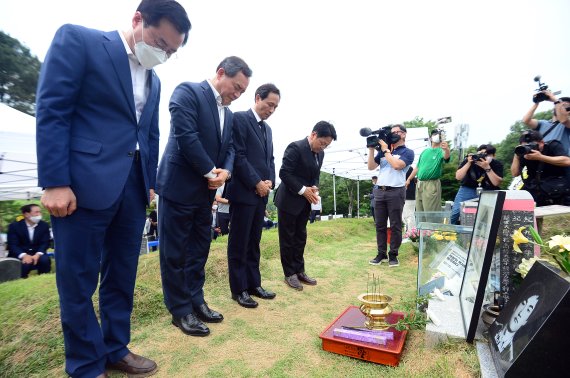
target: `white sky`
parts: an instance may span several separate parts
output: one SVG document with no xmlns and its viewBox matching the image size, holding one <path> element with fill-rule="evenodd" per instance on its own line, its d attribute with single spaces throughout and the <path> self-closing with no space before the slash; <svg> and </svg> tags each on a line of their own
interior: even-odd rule
<svg viewBox="0 0 570 378">
<path fill-rule="evenodd" d="M 249 88 L 230 108 L 234 111 L 246 110 L 252 105 L 255 88 L 266 82 L 274 82 L 282 91 L 281 105 L 268 122 L 273 128 L 276 163 L 280 165 L 283 151 L 288 143 L 306 136 L 317 121 L 326 119 L 335 125 L 339 138 L 333 149 L 363 146 L 365 141 L 357 132 L 363 127 L 377 128 L 389 124 L 411 120 L 417 116 L 430 120 L 452 115 L 454 123 L 468 123 L 470 127 L 469 144 L 498 143 L 504 138 L 512 124 L 521 118 L 531 105 L 531 97 L 536 85 L 532 78 L 539 73 L 552 90 L 562 90 L 564 95 L 570 95 L 570 50 L 567 39 L 570 0 L 482 0 L 478 1 L 442 0 L 375 1 L 295 0 L 280 1 L 256 0 L 180 0 L 190 16 L 192 27 L 187 45 L 181 49 L 176 60 L 172 60 L 156 69 L 162 83 L 161 120 L 161 150 L 165 145 L 169 128 L 168 100 L 175 86 L 184 81 L 199 81 L 213 77 L 217 64 L 228 55 L 241 56 L 254 71 Z M 0 0 L 0 29 L 27 45 L 39 59 L 43 60 L 56 29 L 64 23 L 73 23 L 103 30 L 127 29 L 139 1 L 133 0 L 99 0 L 95 1 L 65 0 Z M 542 104 L 538 111 L 548 110 L 550 105 Z"/>
</svg>

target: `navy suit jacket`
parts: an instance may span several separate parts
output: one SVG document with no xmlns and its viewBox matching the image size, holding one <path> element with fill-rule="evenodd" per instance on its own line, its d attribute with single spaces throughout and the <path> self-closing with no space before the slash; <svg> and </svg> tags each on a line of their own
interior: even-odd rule
<svg viewBox="0 0 570 378">
<path fill-rule="evenodd" d="M 304 196 L 297 194 L 304 187 L 318 186 L 319 182 L 320 171 L 324 157 L 324 150 L 318 154 L 318 164 L 308 142 L 307 138 L 304 139 L 290 143 L 284 153 L 283 162 L 279 172 L 279 176 L 282 181 L 275 194 L 274 198 L 274 202 L 278 209 L 287 213 L 294 215 L 298 215 L 305 208 L 311 206 Z"/>
<path fill-rule="evenodd" d="M 188 205 L 210 206 L 214 199 L 216 190 L 209 190 L 205 176 L 213 167 L 226 169 L 232 173 L 235 155 L 232 140 L 232 131 L 233 113 L 225 107 L 223 134 L 220 133 L 220 120 L 216 102 L 213 91 L 207 81 L 199 83 L 186 82 L 177 86 L 171 97 L 169 107 L 171 115 L 171 127 L 168 142 L 164 153 L 161 159 L 157 179 L 157 193 L 168 200 Z"/>
<path fill-rule="evenodd" d="M 260 181 L 270 180 L 274 185 L 275 181 L 275 171 L 273 151 L 272 134 L 271 128 L 264 121 L 264 125 L 266 132 L 266 140 L 252 110 L 234 113 L 233 134 L 233 139 L 235 151 L 235 156 L 233 178 L 228 184 L 226 196 L 230 201 L 230 203 L 239 203 L 251 205 L 255 205 L 262 199 L 266 204 L 268 197 L 259 197 L 255 192 L 255 186 Z"/>
<path fill-rule="evenodd" d="M 33 240 L 30 240 L 26 222 L 24 219 L 20 221 L 11 223 L 8 230 L 8 242 L 9 252 L 8 257 L 18 258 L 21 253 L 28 253 L 29 255 L 33 255 L 37 252 L 41 252 L 46 253 L 49 246 L 50 235 L 48 223 L 41 221 L 38 223 L 34 230 Z"/>
<path fill-rule="evenodd" d="M 109 208 L 118 198 L 124 187 L 132 165 L 137 142 L 139 146 L 146 193 L 155 186 L 159 144 L 158 111 L 160 88 L 160 82 L 154 71 L 148 71 L 148 99 L 137 124 L 132 83 L 128 58 L 124 45 L 117 31 L 104 32 L 73 25 L 64 25 L 57 32 L 42 67 L 38 87 L 37 100 L 37 147 L 39 187 L 71 186 L 80 207 L 97 210 Z"/>
</svg>

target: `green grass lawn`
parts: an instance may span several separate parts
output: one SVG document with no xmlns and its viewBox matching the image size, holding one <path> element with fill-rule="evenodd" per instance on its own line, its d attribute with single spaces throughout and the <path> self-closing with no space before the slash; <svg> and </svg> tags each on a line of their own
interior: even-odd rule
<svg viewBox="0 0 570 378">
<path fill-rule="evenodd" d="M 132 339 L 130 347 L 134 352 L 153 358 L 159 365 L 158 377 L 364 377 L 373 376 L 410 377 L 479 377 L 478 359 L 474 347 L 462 341 L 445 343 L 431 349 L 424 345 L 425 331 L 409 332 L 399 367 L 393 368 L 322 351 L 319 335 L 348 305 L 357 305 L 357 296 L 366 291 L 367 278 L 373 274 L 379 277 L 384 292 L 394 297 L 395 302 L 415 297 L 416 288 L 417 256 L 409 244 L 403 244 L 400 253 L 400 267 L 394 268 L 368 265 L 377 252 L 372 218 L 319 222 L 309 225 L 309 235 L 305 255 L 307 273 L 318 280 L 318 285 L 299 292 L 285 286 L 279 256 L 277 229 L 264 231 L 261 245 L 262 255 L 261 266 L 263 286 L 278 293 L 272 302 L 259 299 L 260 305 L 255 309 L 244 309 L 231 299 L 227 277 L 226 236 L 213 241 L 207 267 L 205 293 L 209 306 L 223 313 L 225 318 L 222 323 L 210 325 L 211 335 L 205 338 L 188 337 L 170 324 L 170 316 L 163 303 L 158 256 L 157 252 L 141 256 L 135 293 L 135 306 L 132 318 Z M 49 274 L 0 284 L 0 377 L 64 377 L 64 354 L 55 275 Z"/>
</svg>

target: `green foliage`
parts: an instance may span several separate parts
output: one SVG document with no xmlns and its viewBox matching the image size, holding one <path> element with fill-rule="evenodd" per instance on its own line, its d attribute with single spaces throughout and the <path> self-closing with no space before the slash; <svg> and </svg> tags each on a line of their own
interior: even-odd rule
<svg viewBox="0 0 570 378">
<path fill-rule="evenodd" d="M 424 121 L 423 117 L 416 116 L 414 120 L 410 121 L 404 121 L 403 123 L 406 128 L 412 128 L 427 127 L 428 129 L 428 134 L 434 129 L 437 127 L 436 122 L 434 121 L 428 120 L 430 121 Z"/>
<path fill-rule="evenodd" d="M 14 108 L 31 115 L 35 115 L 35 97 L 41 63 L 36 56 L 31 55 L 30 50 L 19 42 L 19 41 L 0 31 L 0 102 L 5 103 Z"/>
<path fill-rule="evenodd" d="M 16 221 L 17 217 L 21 215 L 21 207 L 27 204 L 33 203 L 39 205 L 41 209 L 42 213 L 42 219 L 50 224 L 51 224 L 49 212 L 40 204 L 39 200 L 11 200 L 7 201 L 0 201 L 0 233 L 6 233 L 8 229 L 9 224 Z"/>
</svg>

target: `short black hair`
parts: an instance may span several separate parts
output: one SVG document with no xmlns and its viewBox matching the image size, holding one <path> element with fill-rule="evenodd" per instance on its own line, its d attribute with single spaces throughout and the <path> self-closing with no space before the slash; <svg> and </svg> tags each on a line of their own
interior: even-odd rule
<svg viewBox="0 0 570 378">
<path fill-rule="evenodd" d="M 29 213 L 31 212 L 33 207 L 39 207 L 39 205 L 35 204 L 27 204 L 23 206 L 20 209 L 22 213 L 22 214 Z"/>
<path fill-rule="evenodd" d="M 373 181 L 375 178 L 377 181 L 378 177 L 376 176 L 372 176 Z"/>
<path fill-rule="evenodd" d="M 266 83 L 257 88 L 256 92 L 255 93 L 255 98 L 259 95 L 261 99 L 262 100 L 266 99 L 270 93 L 274 93 L 278 95 L 280 98 L 280 91 L 274 84 L 270 83 Z"/>
<path fill-rule="evenodd" d="M 312 132 L 316 132 L 318 138 L 319 137 L 330 137 L 335 141 L 337 140 L 337 136 L 336 131 L 334 127 L 331 123 L 324 121 L 319 121 L 313 128 Z"/>
<path fill-rule="evenodd" d="M 252 71 L 244 60 L 236 56 L 231 56 L 223 59 L 217 67 L 216 72 L 221 68 L 223 68 L 225 72 L 226 76 L 234 78 L 240 71 L 248 78 L 252 76 Z"/>
<path fill-rule="evenodd" d="M 564 102 L 570 102 L 570 97 L 561 97 L 560 96 L 559 101 Z"/>
<path fill-rule="evenodd" d="M 537 142 L 543 140 L 543 136 L 539 131 L 535 130 L 527 130 L 522 133 L 519 139 L 519 143 L 524 143 Z"/>
<path fill-rule="evenodd" d="M 487 154 L 495 155 L 496 153 L 496 148 L 490 144 L 485 144 L 487 145 L 482 145 L 479 150 L 484 148 Z"/>
<path fill-rule="evenodd" d="M 437 129 L 433 129 L 430 134 L 431 135 L 438 134 L 439 132 L 439 130 Z"/>
<path fill-rule="evenodd" d="M 406 127 L 400 124 L 393 124 L 395 125 L 391 125 L 391 128 L 397 127 L 400 128 L 401 131 L 407 133 L 407 131 Z"/>
<path fill-rule="evenodd" d="M 165 19 L 171 23 L 179 33 L 184 34 L 183 46 L 187 43 L 188 38 L 188 34 L 191 28 L 191 24 L 185 9 L 177 1 L 171 0 L 142 0 L 136 11 L 140 12 L 145 23 L 145 27 L 151 26 L 158 27 L 162 19 Z"/>
</svg>

